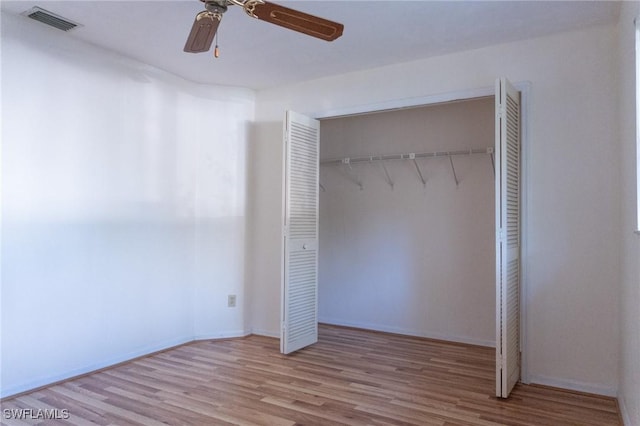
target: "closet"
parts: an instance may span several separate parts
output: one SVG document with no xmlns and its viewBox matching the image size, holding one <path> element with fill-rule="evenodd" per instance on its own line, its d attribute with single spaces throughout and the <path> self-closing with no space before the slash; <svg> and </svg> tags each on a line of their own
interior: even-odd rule
<svg viewBox="0 0 640 426">
<path fill-rule="evenodd" d="M 454 102 L 351 116 L 326 115 L 323 122 L 289 110 L 285 114 L 284 143 L 281 302 L 281 353 L 289 354 L 318 341 L 318 321 L 329 323 L 496 347 L 496 396 L 506 398 L 521 377 L 523 332 L 521 321 L 526 304 L 521 303 L 522 287 L 522 146 L 526 117 L 522 93 L 505 78 L 496 79 L 494 96 L 467 98 Z"/>
<path fill-rule="evenodd" d="M 318 281 L 318 320 L 322 322 L 490 346 L 496 345 L 496 305 L 495 160 L 493 151 L 495 136 L 495 100 L 493 96 L 447 103 L 321 120 L 320 129 L 320 165 Z"/>
</svg>

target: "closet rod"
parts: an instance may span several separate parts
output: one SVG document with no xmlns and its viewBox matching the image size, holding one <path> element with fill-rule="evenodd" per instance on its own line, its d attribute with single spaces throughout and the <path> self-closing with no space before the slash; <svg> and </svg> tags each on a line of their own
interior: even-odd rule
<svg viewBox="0 0 640 426">
<path fill-rule="evenodd" d="M 474 149 L 450 151 L 440 151 L 421 153 L 393 154 L 391 155 L 377 155 L 354 157 L 350 157 L 330 159 L 321 160 L 320 165 L 341 164 L 351 164 L 355 163 L 379 161 L 390 160 L 414 160 L 417 158 L 440 157 L 448 157 L 460 155 L 485 154 L 493 154 L 494 150 L 493 147 L 489 147 L 482 149 Z"/>
</svg>

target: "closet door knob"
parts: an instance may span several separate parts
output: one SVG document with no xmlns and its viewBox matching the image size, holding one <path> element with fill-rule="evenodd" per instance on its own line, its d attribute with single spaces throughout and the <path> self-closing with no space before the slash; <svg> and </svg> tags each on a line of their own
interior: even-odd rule
<svg viewBox="0 0 640 426">
<path fill-rule="evenodd" d="M 307 249 L 307 245 L 305 244 L 304 243 L 302 247 L 304 251 L 305 250 Z"/>
</svg>

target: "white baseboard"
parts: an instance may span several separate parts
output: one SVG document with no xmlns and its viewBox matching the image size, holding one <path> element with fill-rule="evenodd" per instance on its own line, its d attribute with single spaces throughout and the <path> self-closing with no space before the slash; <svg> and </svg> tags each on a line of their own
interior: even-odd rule
<svg viewBox="0 0 640 426">
<path fill-rule="evenodd" d="M 17 394 L 25 392 L 90 373 L 122 363 L 143 356 L 168 349 L 174 347 L 193 341 L 191 337 L 184 337 L 166 341 L 156 345 L 149 346 L 115 357 L 74 369 L 39 378 L 5 388 L 0 390 L 0 398 L 7 398 Z"/>
<path fill-rule="evenodd" d="M 253 333 L 247 330 L 233 330 L 199 335 L 192 337 L 176 339 L 164 342 L 161 344 L 148 346 L 138 350 L 130 352 L 124 355 L 105 360 L 79 368 L 40 378 L 7 388 L 0 391 L 0 398 L 7 398 L 20 393 L 27 392 L 45 386 L 108 368 L 124 362 L 165 350 L 187 343 L 195 341 L 237 338 L 245 337 Z"/>
<path fill-rule="evenodd" d="M 495 341 L 474 338 L 463 336 L 458 336 L 447 334 L 420 331 L 376 324 L 347 321 L 325 318 L 319 318 L 319 322 L 325 324 L 359 328 L 368 330 L 385 332 L 397 334 L 441 340 L 474 345 L 495 348 Z"/>
<path fill-rule="evenodd" d="M 540 375 L 531 374 L 528 381 L 533 384 L 537 384 L 554 387 L 571 390 L 599 395 L 613 397 L 617 397 L 617 389 L 614 387 L 582 382 L 573 380 L 553 378 Z"/>
<path fill-rule="evenodd" d="M 280 333 L 276 331 L 272 331 L 259 329 L 253 329 L 251 334 L 253 334 L 261 336 L 276 338 L 280 338 Z"/>
<path fill-rule="evenodd" d="M 630 415 L 628 410 L 623 396 L 619 395 L 617 399 L 618 400 L 618 404 L 623 422 L 623 426 L 635 426 L 633 425 L 632 425 Z"/>
<path fill-rule="evenodd" d="M 225 331 L 217 332 L 209 334 L 200 334 L 195 336 L 193 340 L 197 341 L 208 340 L 222 339 L 239 338 L 245 337 L 253 333 L 249 330 L 234 330 L 230 331 Z"/>
</svg>

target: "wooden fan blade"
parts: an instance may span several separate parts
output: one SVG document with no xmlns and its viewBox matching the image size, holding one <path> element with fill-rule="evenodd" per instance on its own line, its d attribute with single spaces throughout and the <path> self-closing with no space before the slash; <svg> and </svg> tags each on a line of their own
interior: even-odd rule
<svg viewBox="0 0 640 426">
<path fill-rule="evenodd" d="M 328 41 L 333 41 L 342 35 L 344 26 L 339 23 L 331 21 L 289 8 L 265 1 L 264 4 L 256 4 L 252 16 L 264 21 L 318 38 Z"/>
<path fill-rule="evenodd" d="M 184 48 L 184 52 L 196 53 L 209 51 L 212 43 L 221 19 L 221 15 L 212 13 L 207 11 L 204 11 L 199 13 L 196 17 Z"/>
</svg>

